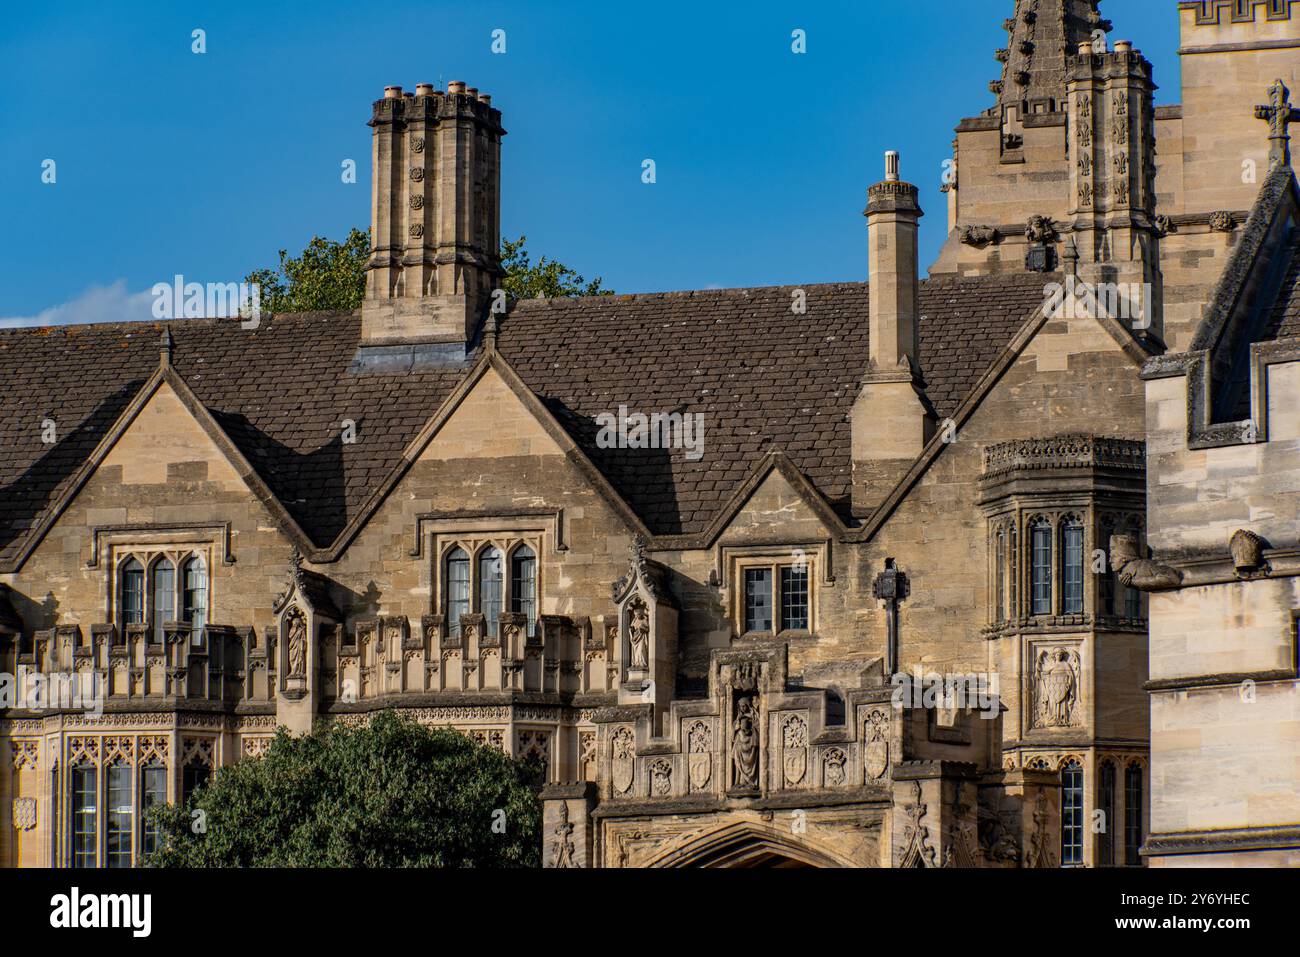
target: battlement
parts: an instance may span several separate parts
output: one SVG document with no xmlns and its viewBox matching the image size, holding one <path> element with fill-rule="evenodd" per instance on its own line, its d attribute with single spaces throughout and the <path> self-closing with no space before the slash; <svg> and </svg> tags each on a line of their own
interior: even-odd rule
<svg viewBox="0 0 1300 957">
<path fill-rule="evenodd" d="M 1271 21 L 1290 20 L 1293 4 L 1297 4 L 1300 0 L 1183 0 L 1179 5 L 1180 11 L 1190 11 L 1194 16 L 1194 23 L 1199 26 L 1210 25 L 1218 26 L 1225 22 L 1236 23 L 1254 23 L 1259 13 L 1263 13 L 1262 19 Z"/>
</svg>

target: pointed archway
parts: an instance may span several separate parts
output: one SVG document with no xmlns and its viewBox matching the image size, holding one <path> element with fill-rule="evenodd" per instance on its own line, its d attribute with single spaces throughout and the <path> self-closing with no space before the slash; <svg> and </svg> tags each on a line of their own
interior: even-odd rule
<svg viewBox="0 0 1300 957">
<path fill-rule="evenodd" d="M 841 859 L 831 851 L 810 844 L 800 835 L 789 834 L 769 825 L 750 822 L 737 822 L 677 844 L 649 863 L 647 867 L 664 868 L 831 868 L 856 866 L 853 862 Z"/>
</svg>

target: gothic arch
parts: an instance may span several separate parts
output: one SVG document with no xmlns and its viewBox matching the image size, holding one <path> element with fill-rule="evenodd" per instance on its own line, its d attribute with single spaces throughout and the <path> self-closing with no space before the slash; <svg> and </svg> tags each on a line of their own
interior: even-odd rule
<svg viewBox="0 0 1300 957">
<path fill-rule="evenodd" d="M 739 868 L 794 867 L 834 868 L 861 866 L 806 840 L 806 836 L 789 833 L 788 827 L 778 827 L 752 822 L 736 822 L 701 835 L 692 836 L 670 848 L 644 866 L 655 868 Z"/>
</svg>

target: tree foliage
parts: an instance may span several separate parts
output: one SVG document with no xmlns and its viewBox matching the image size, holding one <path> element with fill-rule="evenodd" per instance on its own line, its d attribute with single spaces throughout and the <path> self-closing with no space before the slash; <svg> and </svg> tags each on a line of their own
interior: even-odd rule
<svg viewBox="0 0 1300 957">
<path fill-rule="evenodd" d="M 370 250 L 370 241 L 368 232 L 354 228 L 342 243 L 314 236 L 299 257 L 289 257 L 286 250 L 279 250 L 279 267 L 275 269 L 260 269 L 250 274 L 245 281 L 260 284 L 261 308 L 264 313 L 274 314 L 327 310 L 351 310 L 359 307 L 364 297 L 366 265 Z"/>
<path fill-rule="evenodd" d="M 255 270 L 246 277 L 246 282 L 259 284 L 261 311 L 269 315 L 320 310 L 353 310 L 360 306 L 364 297 L 366 266 L 370 250 L 369 232 L 354 228 L 342 243 L 314 236 L 299 257 L 289 257 L 286 250 L 279 250 L 279 268 Z M 510 299 L 611 295 L 611 291 L 602 288 L 602 280 L 598 277 L 589 282 L 574 270 L 543 255 L 534 265 L 526 248 L 526 236 L 521 236 L 516 240 L 504 240 L 501 248 L 502 264 L 506 272 L 503 287 Z"/>
<path fill-rule="evenodd" d="M 218 771 L 212 783 L 193 794 L 188 806 L 162 805 L 150 811 L 159 826 L 158 850 L 144 861 L 147 867 L 534 867 L 540 866 L 541 810 L 529 766 L 450 729 L 430 729 L 392 712 L 381 712 L 366 726 L 326 725 L 304 737 L 289 737 L 282 729 L 261 758 L 246 759 Z"/>
<path fill-rule="evenodd" d="M 516 240 L 503 239 L 501 255 L 506 274 L 503 287 L 509 298 L 514 299 L 613 295 L 612 290 L 603 289 L 600 276 L 589 282 L 574 270 L 543 255 L 534 266 L 526 248 L 526 236 L 522 235 Z"/>
</svg>

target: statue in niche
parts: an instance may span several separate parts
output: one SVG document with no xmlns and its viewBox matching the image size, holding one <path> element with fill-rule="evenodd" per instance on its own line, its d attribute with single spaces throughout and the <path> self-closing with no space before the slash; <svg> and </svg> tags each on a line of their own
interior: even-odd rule
<svg viewBox="0 0 1300 957">
<path fill-rule="evenodd" d="M 644 602 L 638 596 L 629 605 L 629 640 L 631 651 L 631 669 L 648 670 L 648 651 L 650 624 L 648 610 Z"/>
<path fill-rule="evenodd" d="M 287 638 L 289 673 L 289 677 L 300 677 L 305 675 L 307 643 L 306 636 L 306 618 L 299 609 L 293 608 L 287 617 Z"/>
<path fill-rule="evenodd" d="M 757 714 L 751 697 L 744 696 L 737 699 L 736 714 L 733 724 L 733 746 L 732 750 L 733 770 L 733 784 L 738 787 L 758 787 L 758 751 Z"/>
<path fill-rule="evenodd" d="M 1153 591 L 1180 587 L 1184 574 L 1176 568 L 1141 557 L 1137 535 L 1115 535 L 1111 537 L 1110 560 L 1111 565 L 1122 585 L 1142 591 Z"/>
</svg>

